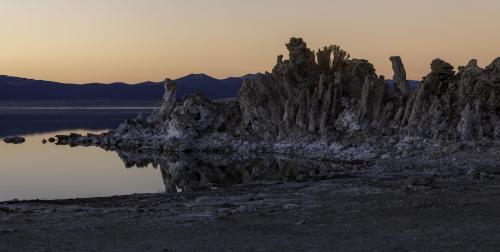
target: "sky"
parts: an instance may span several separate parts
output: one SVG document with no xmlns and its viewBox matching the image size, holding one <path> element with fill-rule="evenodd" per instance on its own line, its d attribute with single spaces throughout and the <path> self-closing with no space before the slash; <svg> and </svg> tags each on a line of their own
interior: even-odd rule
<svg viewBox="0 0 500 252">
<path fill-rule="evenodd" d="M 399 54 L 403 59 L 410 79 L 420 79 L 428 73 L 432 59 L 439 57 L 457 66 L 466 64 L 469 59 L 476 58 L 481 66 L 485 66 L 500 55 L 500 1 L 496 0 L 303 0 L 0 0 L 0 74 L 72 83 L 124 81 L 134 83 L 150 80 L 157 81 L 166 78 L 177 78 L 192 73 L 204 73 L 221 78 L 271 70 L 279 54 L 288 54 L 284 45 L 291 37 L 302 37 L 314 51 L 324 45 L 338 44 L 350 53 L 352 57 L 368 59 L 377 68 L 377 73 L 392 78 L 392 71 L 388 57 Z"/>
</svg>

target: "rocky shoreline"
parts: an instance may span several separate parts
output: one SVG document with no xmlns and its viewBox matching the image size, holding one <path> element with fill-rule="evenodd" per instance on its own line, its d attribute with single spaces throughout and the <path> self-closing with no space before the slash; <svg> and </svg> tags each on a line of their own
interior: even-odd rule
<svg viewBox="0 0 500 252">
<path fill-rule="evenodd" d="M 89 134 L 85 136 L 79 134 L 59 135 L 54 137 L 59 140 L 55 144 L 74 146 L 94 146 L 113 151 L 126 151 L 138 153 L 147 153 L 154 155 L 184 153 L 188 155 L 192 153 L 205 153 L 217 155 L 260 155 L 265 154 L 284 155 L 301 158 L 341 162 L 371 162 L 383 159 L 393 159 L 398 160 L 411 157 L 425 160 L 450 155 L 462 151 L 470 151 L 474 152 L 479 149 L 486 152 L 497 153 L 500 148 L 500 142 L 484 139 L 480 141 L 451 141 L 447 142 L 419 137 L 406 137 L 402 140 L 397 136 L 382 136 L 367 138 L 354 135 L 350 138 L 344 138 L 352 140 L 343 142 L 337 141 L 329 143 L 323 140 L 319 140 L 312 142 L 304 142 L 284 141 L 276 142 L 268 141 L 252 142 L 226 136 L 213 136 L 203 137 L 191 142 L 181 142 L 150 139 L 147 143 L 142 139 L 125 139 L 108 132 L 100 135 Z M 354 139 L 357 137 L 362 139 Z"/>
</svg>

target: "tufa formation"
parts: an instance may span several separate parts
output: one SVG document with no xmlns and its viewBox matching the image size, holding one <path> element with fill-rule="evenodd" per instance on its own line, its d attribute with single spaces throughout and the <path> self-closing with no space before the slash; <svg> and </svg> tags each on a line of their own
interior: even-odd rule
<svg viewBox="0 0 500 252">
<path fill-rule="evenodd" d="M 340 159 L 348 156 L 371 155 L 390 141 L 394 146 L 409 139 L 422 139 L 443 144 L 477 141 L 494 141 L 500 139 L 500 57 L 483 70 L 474 59 L 455 73 L 453 65 L 436 58 L 431 64 L 431 70 L 415 91 L 410 91 L 406 76 L 406 70 L 400 57 L 390 57 L 394 72 L 394 91 L 390 90 L 383 76 L 378 76 L 372 64 L 363 59 L 351 59 L 349 54 L 337 46 L 324 47 L 316 52 L 310 50 L 301 38 L 291 38 L 286 46 L 289 52 L 288 60 L 278 55 L 276 64 L 271 73 L 260 74 L 254 78 L 246 78 L 237 98 L 226 101 L 210 101 L 201 94 L 189 94 L 180 101 L 175 100 L 176 85 L 170 80 L 165 80 L 165 94 L 163 104 L 147 119 L 141 116 L 127 121 L 116 130 L 97 137 L 78 139 L 81 141 L 117 149 L 173 151 L 231 151 L 292 153 L 308 155 L 322 153 L 324 157 L 341 154 Z"/>
</svg>

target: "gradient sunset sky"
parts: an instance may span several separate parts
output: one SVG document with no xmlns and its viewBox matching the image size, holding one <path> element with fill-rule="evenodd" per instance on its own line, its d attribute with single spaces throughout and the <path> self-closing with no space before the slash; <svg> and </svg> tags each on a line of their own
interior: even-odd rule
<svg viewBox="0 0 500 252">
<path fill-rule="evenodd" d="M 313 50 L 328 44 L 338 44 L 351 53 L 353 58 L 365 58 L 375 65 L 377 72 L 391 79 L 392 73 L 388 56 L 401 55 L 406 66 L 409 78 L 419 79 L 428 73 L 431 60 L 439 56 L 456 66 L 466 64 L 469 59 L 476 58 L 483 67 L 500 55 L 500 0 L 492 0 L 265 0 L 0 0 L 0 74 L 75 83 L 123 81 L 133 83 L 149 80 L 159 81 L 166 77 L 175 78 L 191 73 L 204 73 L 221 78 L 271 70 L 278 54 L 286 54 L 285 44 L 291 36 L 302 36 Z"/>
</svg>

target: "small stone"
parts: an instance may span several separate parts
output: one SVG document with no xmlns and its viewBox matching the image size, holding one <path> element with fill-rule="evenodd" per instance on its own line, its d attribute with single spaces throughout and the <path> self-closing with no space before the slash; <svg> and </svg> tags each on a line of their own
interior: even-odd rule
<svg viewBox="0 0 500 252">
<path fill-rule="evenodd" d="M 25 139 L 22 137 L 18 136 L 15 136 L 11 137 L 7 137 L 3 139 L 4 142 L 8 144 L 20 144 L 25 142 Z"/>
</svg>

